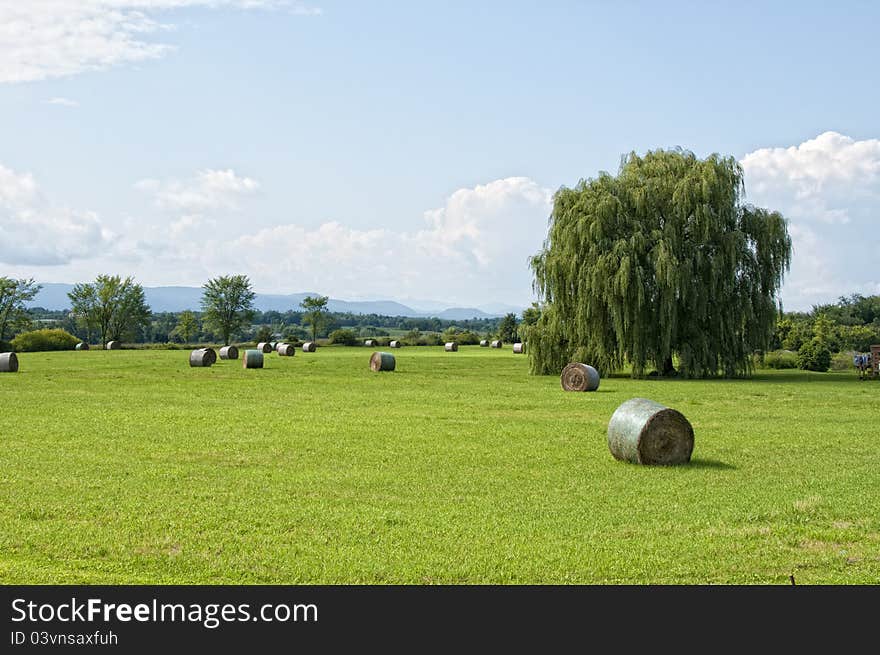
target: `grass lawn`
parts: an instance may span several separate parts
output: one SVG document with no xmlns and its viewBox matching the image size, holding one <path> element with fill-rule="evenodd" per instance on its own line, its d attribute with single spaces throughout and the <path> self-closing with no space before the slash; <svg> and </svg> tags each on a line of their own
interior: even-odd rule
<svg viewBox="0 0 880 655">
<path fill-rule="evenodd" d="M 0 374 L 0 583 L 787 583 L 791 573 L 799 583 L 877 583 L 880 574 L 880 382 L 858 382 L 855 373 L 762 372 L 750 380 L 676 381 L 604 379 L 597 393 L 564 393 L 556 377 L 529 377 L 525 356 L 466 346 L 457 353 L 424 347 L 397 350 L 397 372 L 377 374 L 368 370 L 369 349 L 331 347 L 289 358 L 268 355 L 265 370 L 243 370 L 240 362 L 219 362 L 209 370 L 188 368 L 188 351 L 102 351 L 21 354 L 19 374 Z M 693 463 L 675 468 L 642 467 L 612 460 L 604 432 L 614 408 L 635 395 L 651 398 L 683 411 L 696 429 Z"/>
</svg>

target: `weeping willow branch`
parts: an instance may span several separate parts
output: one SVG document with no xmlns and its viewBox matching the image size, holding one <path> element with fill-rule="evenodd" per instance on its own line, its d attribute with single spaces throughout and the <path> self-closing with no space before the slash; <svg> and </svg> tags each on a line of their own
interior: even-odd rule
<svg viewBox="0 0 880 655">
<path fill-rule="evenodd" d="M 630 363 L 634 377 L 642 377 L 650 367 L 668 373 L 677 358 L 679 374 L 687 377 L 738 376 L 751 373 L 751 353 L 765 349 L 776 319 L 776 297 L 791 260 L 791 243 L 785 219 L 778 213 L 744 204 L 743 171 L 735 159 L 713 155 L 702 161 L 684 150 L 658 150 L 641 157 L 633 153 L 623 158 L 617 177 L 605 173 L 555 193 L 548 237 L 541 252 L 532 259 L 535 291 L 543 298 L 544 310 L 538 323 L 530 330 L 529 354 L 533 374 L 558 374 L 570 360 L 590 362 L 605 374 Z"/>
</svg>

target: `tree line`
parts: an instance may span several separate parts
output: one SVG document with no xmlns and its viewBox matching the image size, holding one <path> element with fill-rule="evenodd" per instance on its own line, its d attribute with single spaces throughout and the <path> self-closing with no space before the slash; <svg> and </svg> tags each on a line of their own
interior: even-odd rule
<svg viewBox="0 0 880 655">
<path fill-rule="evenodd" d="M 325 338 L 342 329 L 349 331 L 335 342 L 347 342 L 349 333 L 355 338 L 389 335 L 387 330 L 405 331 L 417 341 L 427 334 L 442 333 L 446 336 L 497 335 L 500 327 L 510 340 L 515 337 L 518 320 L 515 314 L 500 318 L 475 319 L 454 321 L 436 318 L 402 317 L 327 311 L 327 296 L 312 296 L 305 298 L 299 308 L 286 311 L 258 311 L 253 305 L 255 294 L 249 279 L 244 275 L 222 276 L 209 280 L 203 287 L 202 300 L 199 309 L 176 312 L 151 312 L 146 302 L 143 287 L 130 277 L 100 275 L 93 282 L 77 284 L 68 295 L 71 302 L 70 310 L 47 310 L 39 307 L 27 309 L 27 304 L 35 298 L 41 287 L 32 280 L 0 279 L 0 343 L 8 344 L 15 335 L 41 327 L 60 328 L 85 341 L 105 343 L 114 340 L 136 343 L 201 343 L 219 340 L 226 344 L 235 339 L 265 341 L 283 339 L 292 341 Z"/>
</svg>

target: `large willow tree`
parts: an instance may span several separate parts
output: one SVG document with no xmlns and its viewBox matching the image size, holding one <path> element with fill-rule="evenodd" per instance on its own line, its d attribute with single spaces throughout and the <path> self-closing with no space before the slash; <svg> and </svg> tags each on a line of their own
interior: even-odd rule
<svg viewBox="0 0 880 655">
<path fill-rule="evenodd" d="M 652 367 L 664 374 L 672 373 L 675 361 L 682 376 L 743 375 L 751 372 L 751 353 L 764 349 L 772 333 L 777 311 L 776 295 L 790 263 L 791 243 L 785 220 L 779 213 L 744 204 L 743 171 L 735 159 L 713 155 L 702 161 L 686 150 L 655 151 L 641 157 L 633 153 L 623 158 L 617 177 L 605 173 L 556 192 L 548 237 L 541 252 L 532 259 L 536 290 L 545 304 L 540 321 L 529 332 L 529 349 L 533 374 L 558 373 L 570 360 L 589 362 L 608 372 L 630 362 L 634 377 L 641 377 Z"/>
</svg>

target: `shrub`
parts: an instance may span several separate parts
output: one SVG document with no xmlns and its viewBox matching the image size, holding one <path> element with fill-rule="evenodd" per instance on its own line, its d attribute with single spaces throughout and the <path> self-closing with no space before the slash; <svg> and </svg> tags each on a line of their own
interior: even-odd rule
<svg viewBox="0 0 880 655">
<path fill-rule="evenodd" d="M 795 352 L 787 350 L 777 350 L 765 354 L 764 359 L 764 366 L 773 369 L 794 369 L 798 367 L 798 356 Z"/>
<path fill-rule="evenodd" d="M 819 372 L 827 372 L 831 363 L 831 353 L 821 340 L 815 338 L 810 341 L 804 343 L 798 351 L 797 360 L 800 369 Z"/>
<path fill-rule="evenodd" d="M 62 329 L 42 329 L 39 330 L 21 333 L 12 340 L 13 349 L 19 352 L 34 352 L 45 351 L 74 350 L 80 339 Z"/>
<path fill-rule="evenodd" d="M 353 330 L 347 329 L 337 329 L 330 333 L 329 338 L 331 344 L 337 344 L 349 346 L 359 345 L 361 342 L 359 336 Z"/>
<path fill-rule="evenodd" d="M 411 344 L 413 345 L 434 346 L 441 345 L 443 342 L 441 335 L 435 332 L 423 334 L 419 337 L 417 344 Z"/>
<path fill-rule="evenodd" d="M 853 361 L 854 351 L 848 352 L 838 352 L 832 356 L 830 368 L 833 371 L 841 371 L 856 370 Z"/>
<path fill-rule="evenodd" d="M 258 343 L 261 342 L 268 342 L 272 341 L 273 337 L 273 333 L 271 329 L 267 326 L 260 326 L 257 330 L 254 336 L 254 341 Z"/>
</svg>

